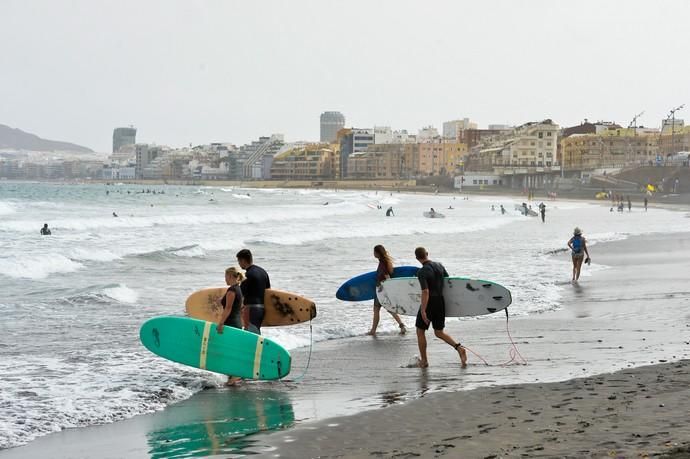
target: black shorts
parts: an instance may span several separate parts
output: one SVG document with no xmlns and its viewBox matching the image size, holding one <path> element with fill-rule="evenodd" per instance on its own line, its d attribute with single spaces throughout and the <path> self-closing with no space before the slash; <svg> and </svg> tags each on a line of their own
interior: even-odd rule
<svg viewBox="0 0 690 459">
<path fill-rule="evenodd" d="M 426 314 L 434 330 L 443 330 L 445 327 L 445 305 L 443 297 L 439 296 L 440 297 L 430 297 L 426 309 Z M 416 328 L 428 330 L 429 324 L 425 323 L 421 315 L 421 306 L 417 316 L 415 324 Z"/>
</svg>

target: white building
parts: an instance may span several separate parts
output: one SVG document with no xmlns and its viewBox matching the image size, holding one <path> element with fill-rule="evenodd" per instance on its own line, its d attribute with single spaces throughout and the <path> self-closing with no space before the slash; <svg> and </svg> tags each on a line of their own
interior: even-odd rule
<svg viewBox="0 0 690 459">
<path fill-rule="evenodd" d="M 417 139 L 418 143 L 427 143 L 432 142 L 440 137 L 437 128 L 432 126 L 428 126 L 423 128 L 418 131 Z"/>
<path fill-rule="evenodd" d="M 374 144 L 388 144 L 392 143 L 393 135 L 392 129 L 387 126 L 374 126 Z"/>
<path fill-rule="evenodd" d="M 514 141 L 510 145 L 508 151 L 508 160 L 510 165 L 531 166 L 541 167 L 557 165 L 557 151 L 559 126 L 550 120 L 543 120 L 545 121 L 528 123 L 516 129 Z"/>
</svg>

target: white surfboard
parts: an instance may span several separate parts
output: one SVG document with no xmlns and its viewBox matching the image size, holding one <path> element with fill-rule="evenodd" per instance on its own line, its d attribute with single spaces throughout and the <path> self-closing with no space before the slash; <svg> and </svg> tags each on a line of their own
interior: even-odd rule
<svg viewBox="0 0 690 459">
<path fill-rule="evenodd" d="M 459 277 L 444 278 L 444 294 L 446 317 L 462 317 L 489 314 L 503 310 L 511 304 L 512 300 L 510 291 L 506 288 L 493 282 Z M 377 290 L 377 297 L 382 306 L 389 311 L 404 315 L 417 315 L 421 302 L 421 288 L 417 277 L 408 278 L 393 278 L 385 280 Z"/>
<path fill-rule="evenodd" d="M 445 218 L 445 215 L 441 213 L 437 212 L 435 212 L 433 213 L 429 211 L 425 211 L 424 213 L 423 211 L 423 216 L 427 218 Z"/>
</svg>

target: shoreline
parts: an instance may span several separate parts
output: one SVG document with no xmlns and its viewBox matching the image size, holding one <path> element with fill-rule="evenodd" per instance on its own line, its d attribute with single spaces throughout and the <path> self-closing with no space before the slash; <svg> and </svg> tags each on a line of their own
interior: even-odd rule
<svg viewBox="0 0 690 459">
<path fill-rule="evenodd" d="M 27 182 L 71 185 L 98 184 L 113 186 L 117 184 L 151 186 L 167 186 L 234 187 L 245 189 L 312 189 L 340 191 L 360 191 L 392 193 L 433 194 L 453 196 L 464 195 L 479 197 L 499 197 L 520 198 L 526 202 L 543 201 L 547 203 L 562 201 L 577 201 L 595 203 L 606 206 L 610 206 L 610 199 L 597 199 L 593 196 L 601 189 L 569 191 L 560 191 L 556 199 L 550 199 L 546 190 L 538 189 L 534 191 L 534 199 L 529 201 L 522 190 L 509 188 L 471 189 L 438 188 L 433 185 L 416 185 L 414 180 L 383 180 L 371 181 L 367 180 L 339 181 L 332 180 L 316 181 L 303 180 L 283 181 L 244 181 L 222 180 L 167 180 L 159 179 L 113 180 L 95 179 L 93 180 L 5 180 L 0 183 Z M 690 192 L 676 195 L 663 195 L 650 197 L 649 207 L 673 208 L 677 206 L 685 210 L 690 210 Z M 634 207 L 640 207 L 643 196 L 640 192 L 634 193 L 621 191 L 621 193 L 633 196 L 635 200 Z M 314 183 L 322 183 L 315 187 Z"/>
<path fill-rule="evenodd" d="M 690 358 L 686 344 L 690 338 L 686 323 L 669 316 L 649 324 L 635 319 L 634 312 L 648 307 L 683 312 L 690 303 L 690 293 L 684 290 L 690 257 L 690 233 L 639 235 L 620 241 L 597 244 L 592 258 L 613 268 L 588 277 L 565 293 L 562 309 L 552 313 L 512 318 L 511 331 L 521 353 L 531 362 L 528 366 L 484 367 L 470 354 L 470 369 L 459 372 L 456 356 L 437 340 L 429 339 L 431 368 L 425 372 L 405 367 L 417 349 L 414 335 L 383 334 L 374 339 L 363 336 L 317 343 L 306 378 L 298 383 L 248 383 L 237 389 L 211 389 L 154 413 L 106 425 L 69 429 L 39 438 L 25 446 L 0 451 L 0 458 L 61 457 L 160 457 L 153 454 L 160 432 L 181 433 L 194 440 L 194 446 L 210 453 L 215 446 L 222 454 L 260 452 L 269 456 L 309 457 L 310 452 L 298 449 L 306 445 L 320 445 L 319 453 L 358 457 L 357 451 L 325 450 L 324 443 L 306 441 L 311 436 L 334 435 L 329 424 L 344 425 L 353 421 L 358 447 L 382 452 L 384 437 L 358 438 L 356 428 L 361 436 L 387 425 L 396 438 L 405 434 L 409 418 L 417 425 L 429 423 L 434 433 L 444 434 L 442 440 L 456 436 L 453 423 L 432 423 L 416 414 L 418 403 L 438 398 L 444 402 L 432 402 L 437 411 L 451 410 L 459 420 L 467 416 L 487 416 L 486 411 L 468 412 L 449 404 L 445 397 L 473 397 L 473 388 L 490 387 L 504 404 L 499 388 L 548 383 L 565 384 L 581 376 L 606 374 L 627 368 Z M 461 338 L 491 362 L 505 362 L 507 346 L 503 319 L 457 320 L 448 322 L 448 333 Z M 254 431 L 295 426 L 278 432 L 236 438 L 237 433 L 212 429 L 235 417 L 232 405 L 228 408 L 228 398 L 244 399 L 242 417 L 258 419 Z M 308 348 L 293 350 L 294 375 L 302 373 Z M 287 415 L 286 422 L 277 426 L 265 421 L 277 404 L 278 411 Z M 636 264 L 643 263 L 660 265 L 659 273 L 651 275 L 636 268 Z M 498 428 L 490 434 L 496 444 L 504 440 Z M 388 419 L 389 408 L 404 412 L 399 418 Z M 464 449 L 467 438 L 445 442 Z M 618 295 L 610 289 L 611 282 L 621 283 Z M 340 437 L 331 444 L 345 444 L 350 440 Z M 570 407 L 584 413 L 577 400 Z M 387 420 L 370 425 L 368 420 L 382 418 Z M 419 439 L 411 436 L 410 443 L 419 444 Z M 219 411 L 208 407 L 225 407 Z"/>
</svg>

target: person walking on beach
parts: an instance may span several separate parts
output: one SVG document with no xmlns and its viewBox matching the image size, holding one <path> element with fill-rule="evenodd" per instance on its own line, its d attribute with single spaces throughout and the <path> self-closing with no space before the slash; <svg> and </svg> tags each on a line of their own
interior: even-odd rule
<svg viewBox="0 0 690 459">
<path fill-rule="evenodd" d="M 583 261 L 590 262 L 590 258 L 586 244 L 586 240 L 582 235 L 582 230 L 577 226 L 574 230 L 574 234 L 567 244 L 571 251 L 573 266 L 573 273 L 572 282 L 577 282 L 579 279 Z M 585 254 L 587 258 L 585 259 Z"/>
<path fill-rule="evenodd" d="M 503 205 L 500 205 L 501 214 L 503 215 L 507 212 L 506 211 Z"/>
<path fill-rule="evenodd" d="M 393 271 L 393 265 L 392 258 L 382 245 L 376 245 L 373 250 L 375 259 L 378 259 L 378 266 L 376 272 L 376 282 L 377 288 L 385 280 L 391 278 Z M 373 315 L 373 320 L 371 328 L 367 335 L 375 336 L 378 325 L 379 325 L 381 305 L 377 298 L 374 298 Z M 403 335 L 406 333 L 406 328 L 404 324 L 397 313 L 388 311 L 396 321 L 400 329 L 400 334 Z"/>
<path fill-rule="evenodd" d="M 243 312 L 247 330 L 257 334 L 261 334 L 260 329 L 265 313 L 264 300 L 265 290 L 270 288 L 270 280 L 266 271 L 262 268 L 253 264 L 253 255 L 249 249 L 242 249 L 236 255 L 237 260 L 241 268 L 245 270 L 246 276 L 246 280 L 240 285 L 244 300 Z"/>
<path fill-rule="evenodd" d="M 445 305 L 443 295 L 444 277 L 448 277 L 448 273 L 441 263 L 431 261 L 428 257 L 428 253 L 424 247 L 416 247 L 415 252 L 415 257 L 422 265 L 417 275 L 422 291 L 420 308 L 415 322 L 420 358 L 417 366 L 424 368 L 428 367 L 426 331 L 431 323 L 433 327 L 435 336 L 447 343 L 459 353 L 462 369 L 467 366 L 467 353 L 460 343 L 456 343 L 449 335 L 444 332 L 445 324 Z"/>
<path fill-rule="evenodd" d="M 648 204 L 648 199 L 646 196 L 644 199 L 644 208 L 645 212 L 647 212 Z"/>
<path fill-rule="evenodd" d="M 539 206 L 540 213 L 541 215 L 541 219 L 543 223 L 545 222 L 545 218 L 546 206 L 542 201 Z"/>
<path fill-rule="evenodd" d="M 218 334 L 222 334 L 225 325 L 235 328 L 242 329 L 241 312 L 243 297 L 240 285 L 244 278 L 243 274 L 234 267 L 230 267 L 225 270 L 225 280 L 228 287 L 225 294 L 218 300 L 218 304 L 223 308 L 216 330 Z M 242 379 L 238 377 L 228 375 L 228 380 L 225 384 L 230 386 L 234 385 Z"/>
<path fill-rule="evenodd" d="M 631 212 L 631 200 L 629 194 L 627 197 L 627 201 L 628 211 Z"/>
<path fill-rule="evenodd" d="M 50 229 L 48 228 L 48 224 L 46 223 L 43 224 L 45 225 L 41 228 L 40 233 L 42 235 L 50 235 L 52 234 Z"/>
</svg>

